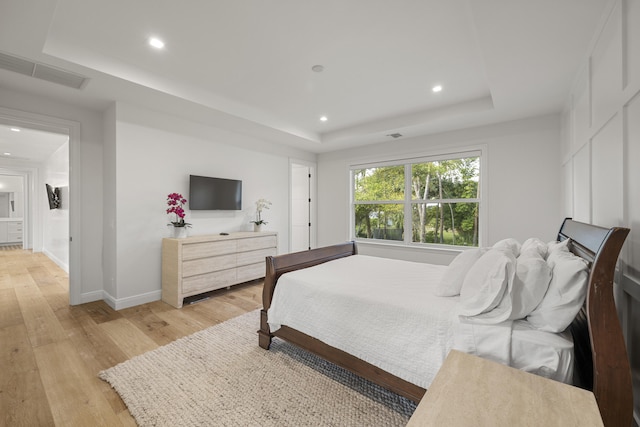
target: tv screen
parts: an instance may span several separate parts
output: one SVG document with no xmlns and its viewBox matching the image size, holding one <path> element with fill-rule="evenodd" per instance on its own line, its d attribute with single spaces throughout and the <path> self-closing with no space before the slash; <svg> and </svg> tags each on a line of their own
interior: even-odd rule
<svg viewBox="0 0 640 427">
<path fill-rule="evenodd" d="M 56 186 L 55 190 L 51 185 L 45 183 L 46 187 L 47 195 L 49 207 L 51 209 L 56 209 L 60 208 L 60 190 Z"/>
<path fill-rule="evenodd" d="M 190 175 L 189 209 L 194 210 L 241 210 L 242 190 L 242 181 L 238 180 L 209 177 Z"/>
</svg>

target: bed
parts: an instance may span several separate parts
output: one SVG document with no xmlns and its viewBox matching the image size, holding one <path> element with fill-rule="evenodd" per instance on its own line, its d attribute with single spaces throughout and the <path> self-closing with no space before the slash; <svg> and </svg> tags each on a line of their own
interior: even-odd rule
<svg viewBox="0 0 640 427">
<path fill-rule="evenodd" d="M 489 357 L 516 367 L 576 385 L 593 391 L 606 426 L 631 425 L 633 401 L 630 370 L 624 340 L 616 312 L 612 289 L 618 256 L 629 230 L 618 227 L 607 229 L 565 218 L 558 233 L 558 242 L 585 265 L 586 285 L 584 304 L 565 330 L 551 333 L 532 329 L 528 323 L 517 319 L 507 320 L 499 309 L 502 303 L 493 306 L 488 314 L 497 316 L 483 324 L 487 311 L 478 316 L 460 316 L 460 306 L 467 305 L 463 291 L 459 297 L 439 297 L 433 302 L 428 297 L 435 285 L 419 285 L 441 281 L 445 267 L 378 258 L 373 261 L 357 253 L 357 245 L 353 242 L 267 258 L 259 339 L 259 346 L 268 350 L 272 337 L 278 337 L 299 346 L 416 402 L 420 400 L 449 349 L 456 348 L 483 356 L 482 350 L 465 348 L 465 345 L 487 342 L 492 353 Z M 536 364 L 545 359 L 552 359 L 550 372 L 536 372 Z M 396 346 L 412 363 L 402 365 L 402 357 L 389 349 Z M 381 305 L 375 296 L 386 288 L 390 290 L 384 298 L 386 305 Z M 339 321 L 341 311 L 350 313 L 349 322 Z M 527 357 L 536 349 L 543 350 L 532 359 Z M 401 281 L 397 280 L 399 268 L 404 272 Z M 480 334 L 469 338 L 469 331 Z"/>
</svg>

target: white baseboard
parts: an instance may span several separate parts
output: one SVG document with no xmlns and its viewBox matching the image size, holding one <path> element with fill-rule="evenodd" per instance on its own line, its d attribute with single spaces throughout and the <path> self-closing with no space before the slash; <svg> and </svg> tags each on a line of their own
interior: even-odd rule
<svg viewBox="0 0 640 427">
<path fill-rule="evenodd" d="M 68 274 L 69 274 L 69 267 L 68 263 L 65 263 L 58 258 L 52 253 L 45 249 L 43 249 L 42 252 L 57 265 L 62 269 Z"/>
<path fill-rule="evenodd" d="M 157 301 L 161 299 L 161 289 L 156 291 L 150 292 L 143 294 L 133 296 L 120 299 L 115 298 L 106 292 L 102 291 L 102 299 L 111 307 L 115 310 L 119 310 L 151 302 Z"/>
<path fill-rule="evenodd" d="M 98 291 L 94 291 L 81 294 L 80 304 L 81 304 L 102 300 L 103 298 L 104 292 L 101 290 L 96 290 Z"/>
</svg>

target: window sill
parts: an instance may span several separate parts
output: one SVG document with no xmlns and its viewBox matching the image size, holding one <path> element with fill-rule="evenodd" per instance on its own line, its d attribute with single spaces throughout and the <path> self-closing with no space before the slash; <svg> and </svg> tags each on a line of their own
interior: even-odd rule
<svg viewBox="0 0 640 427">
<path fill-rule="evenodd" d="M 381 241 L 367 240 L 355 238 L 354 240 L 358 246 L 385 247 L 394 248 L 413 251 L 424 252 L 445 253 L 458 254 L 467 249 L 471 249 L 476 247 L 463 246 L 443 245 L 405 244 L 404 242 L 394 241 Z"/>
<path fill-rule="evenodd" d="M 432 246 L 414 245 L 406 245 L 402 242 L 394 243 L 386 242 L 380 242 L 355 239 L 358 249 L 358 253 L 364 255 L 418 262 L 440 265 L 447 265 L 459 254 L 470 247 L 455 246 L 455 247 Z"/>
</svg>

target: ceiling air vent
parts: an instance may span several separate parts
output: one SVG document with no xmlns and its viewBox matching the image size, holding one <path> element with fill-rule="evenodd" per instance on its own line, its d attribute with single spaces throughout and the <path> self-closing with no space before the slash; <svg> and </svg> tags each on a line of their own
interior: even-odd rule
<svg viewBox="0 0 640 427">
<path fill-rule="evenodd" d="M 33 77 L 71 87 L 77 89 L 81 89 L 87 79 L 84 77 L 67 71 L 42 64 L 36 62 Z"/>
<path fill-rule="evenodd" d="M 0 68 L 19 73 L 31 76 L 35 67 L 35 63 L 24 59 L 13 56 L 0 52 Z"/>
<path fill-rule="evenodd" d="M 88 80 L 86 77 L 58 68 L 48 65 L 32 61 L 12 55 L 6 53 L 0 52 L 0 68 L 25 75 L 77 89 L 83 88 Z"/>
</svg>

